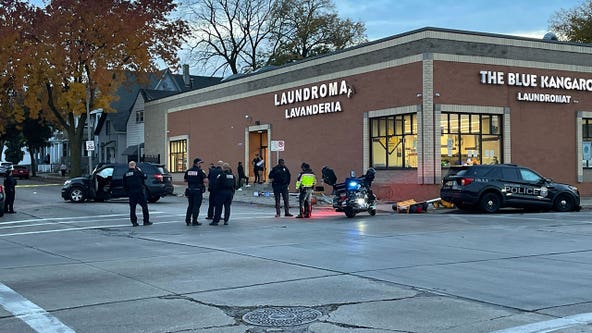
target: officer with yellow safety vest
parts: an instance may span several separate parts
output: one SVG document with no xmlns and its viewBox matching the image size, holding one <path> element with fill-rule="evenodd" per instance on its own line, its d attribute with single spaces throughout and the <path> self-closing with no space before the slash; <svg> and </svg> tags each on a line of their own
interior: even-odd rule
<svg viewBox="0 0 592 333">
<path fill-rule="evenodd" d="M 312 203 L 311 201 L 312 197 L 313 189 L 316 183 L 316 177 L 312 170 L 311 171 L 310 165 L 304 162 L 301 166 L 302 171 L 299 175 L 296 182 L 296 188 L 299 192 L 299 200 L 300 212 L 297 218 L 310 218 L 311 213 L 312 209 Z"/>
</svg>

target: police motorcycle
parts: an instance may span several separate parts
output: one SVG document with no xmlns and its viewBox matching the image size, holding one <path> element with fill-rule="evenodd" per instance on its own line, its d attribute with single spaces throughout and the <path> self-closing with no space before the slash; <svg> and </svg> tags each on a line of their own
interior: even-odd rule
<svg viewBox="0 0 592 333">
<path fill-rule="evenodd" d="M 333 193 L 334 195 L 332 203 L 333 208 L 338 212 L 344 212 L 347 217 L 352 218 L 358 213 L 363 212 L 367 212 L 373 217 L 376 213 L 376 198 L 371 189 L 371 184 L 375 177 L 375 168 L 369 168 L 364 176 L 356 177 L 355 172 L 351 172 L 349 177 L 342 183 L 337 183 L 337 178 L 333 170 L 326 166 L 322 170 L 323 181 L 334 188 Z"/>
</svg>

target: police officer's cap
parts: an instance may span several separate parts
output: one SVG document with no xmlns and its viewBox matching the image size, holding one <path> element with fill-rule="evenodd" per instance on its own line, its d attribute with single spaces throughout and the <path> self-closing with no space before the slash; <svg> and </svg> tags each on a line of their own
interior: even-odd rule
<svg viewBox="0 0 592 333">
<path fill-rule="evenodd" d="M 193 162 L 195 164 L 202 163 L 203 161 L 199 158 L 195 158 Z"/>
</svg>

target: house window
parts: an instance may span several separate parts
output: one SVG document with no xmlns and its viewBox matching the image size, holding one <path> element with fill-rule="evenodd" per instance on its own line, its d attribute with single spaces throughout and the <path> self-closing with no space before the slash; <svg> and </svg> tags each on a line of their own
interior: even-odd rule
<svg viewBox="0 0 592 333">
<path fill-rule="evenodd" d="M 184 172 L 187 166 L 187 139 L 171 141 L 170 140 L 169 147 L 170 154 L 169 159 L 169 165 L 171 169 L 171 172 Z"/>
<path fill-rule="evenodd" d="M 441 163 L 443 167 L 454 165 L 477 164 L 496 164 L 502 162 L 501 150 L 502 148 L 502 128 L 501 130 L 502 119 L 500 115 L 482 114 L 442 113 L 441 118 Z"/>
<path fill-rule="evenodd" d="M 141 111 L 136 111 L 136 123 L 143 123 L 144 121 L 144 110 L 139 110 Z"/>
<path fill-rule="evenodd" d="M 370 120 L 370 150 L 371 166 L 375 168 L 417 168 L 417 118 L 415 113 L 372 118 Z"/>
<path fill-rule="evenodd" d="M 584 168 L 592 168 L 592 118 L 582 118 L 582 142 L 583 162 L 582 164 Z"/>
</svg>

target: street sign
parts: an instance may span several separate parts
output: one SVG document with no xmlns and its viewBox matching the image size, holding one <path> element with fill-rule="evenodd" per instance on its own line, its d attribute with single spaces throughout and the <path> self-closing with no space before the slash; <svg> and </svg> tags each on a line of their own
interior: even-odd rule
<svg viewBox="0 0 592 333">
<path fill-rule="evenodd" d="M 89 151 L 94 151 L 95 149 L 95 145 L 94 141 L 91 140 L 87 140 L 86 143 L 86 150 Z"/>
<path fill-rule="evenodd" d="M 271 151 L 284 151 L 285 147 L 284 142 L 283 140 L 272 140 L 271 143 Z"/>
</svg>

